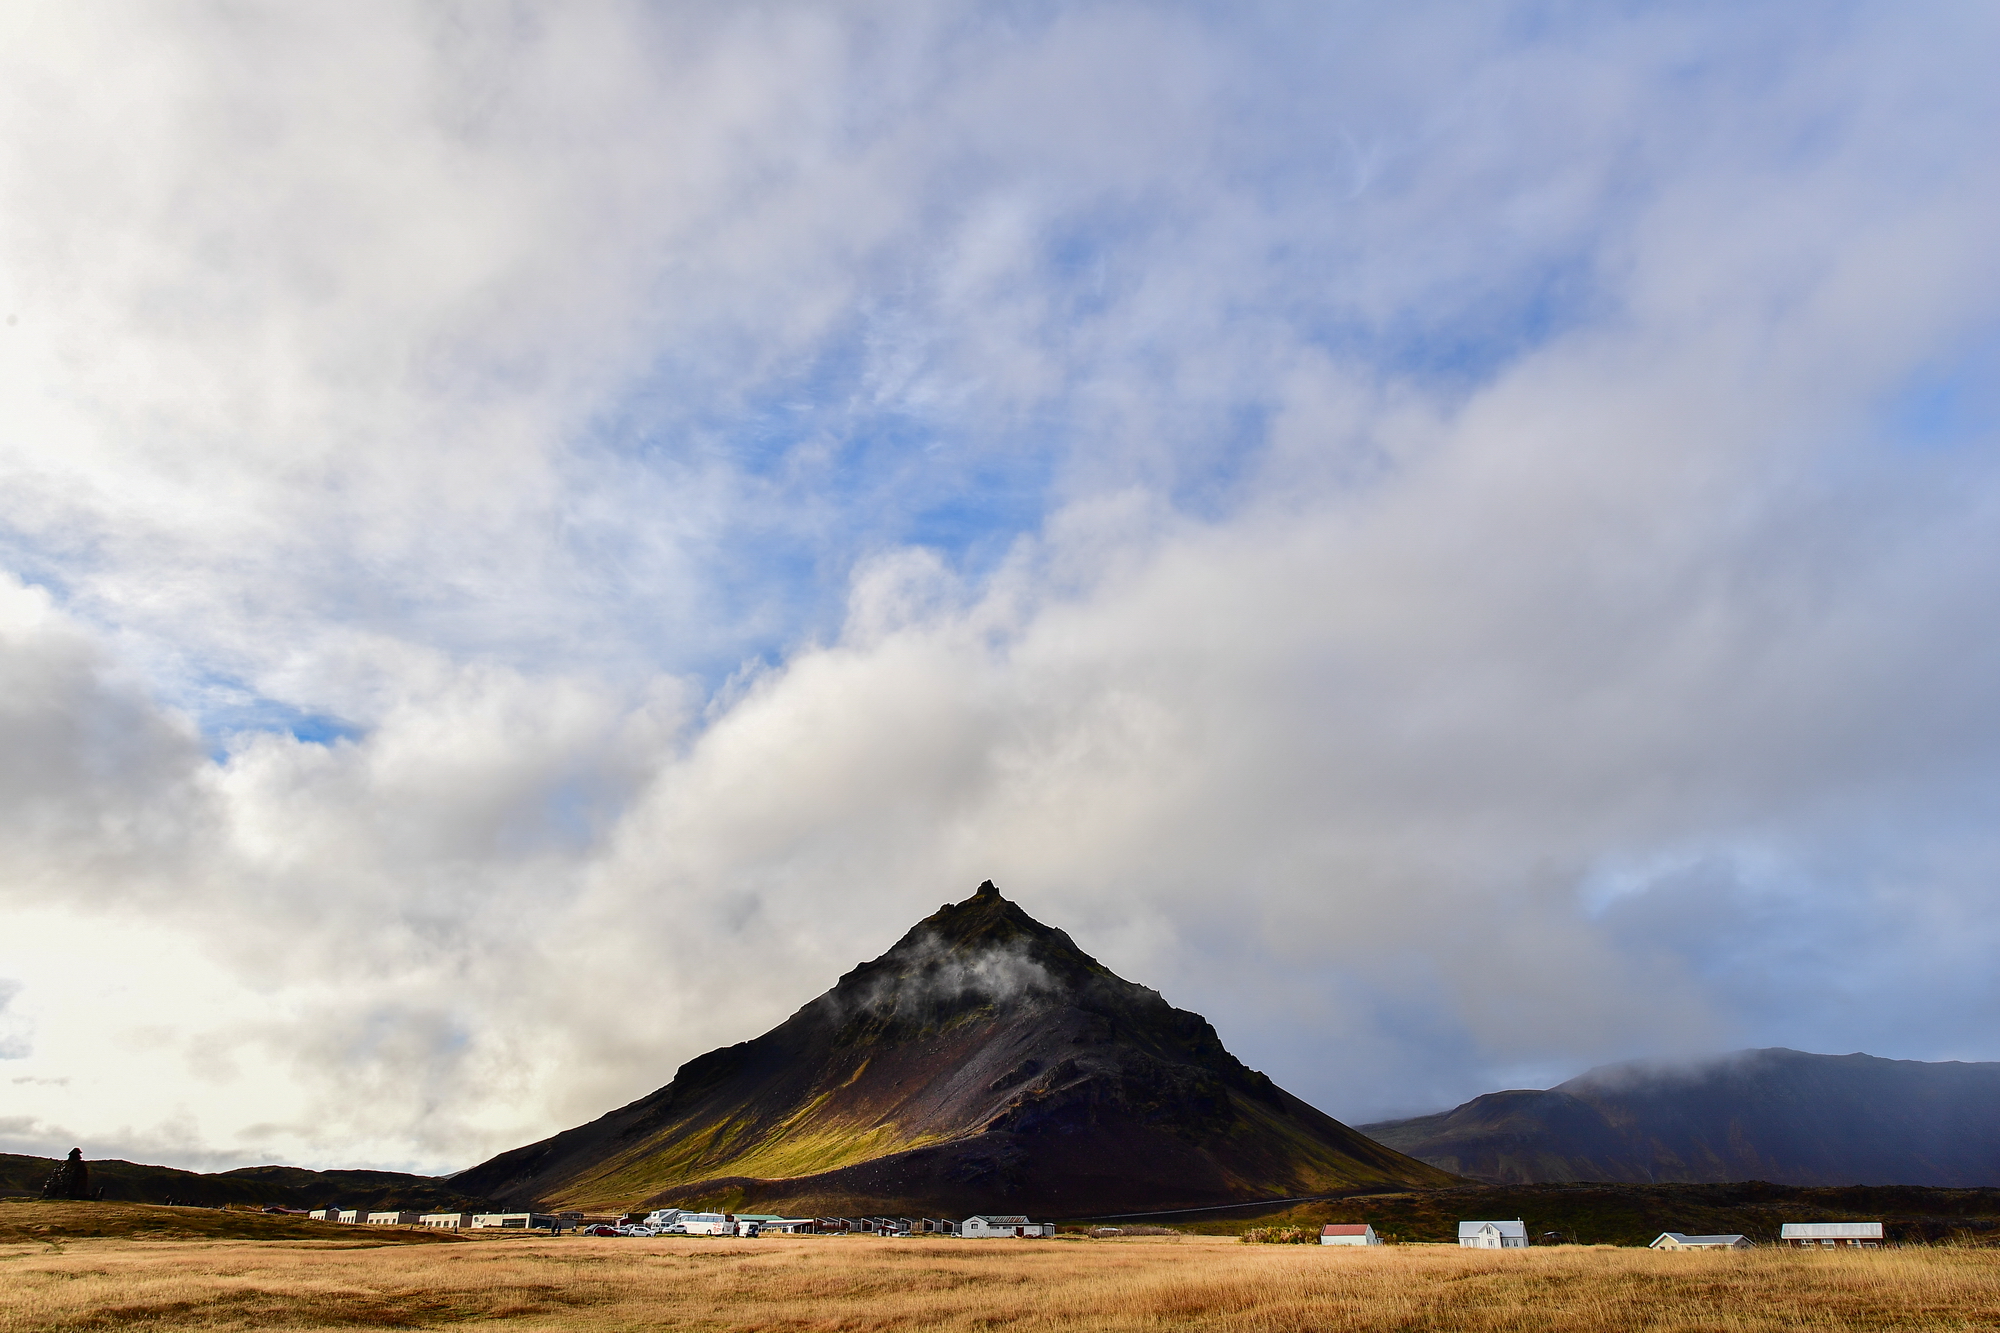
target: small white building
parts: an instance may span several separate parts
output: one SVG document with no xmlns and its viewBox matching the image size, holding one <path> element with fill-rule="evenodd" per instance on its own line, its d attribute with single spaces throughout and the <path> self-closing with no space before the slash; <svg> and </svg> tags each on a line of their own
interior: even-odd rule
<svg viewBox="0 0 2000 1333">
<path fill-rule="evenodd" d="M 1830 1248 L 1847 1247 L 1880 1248 L 1884 1239 L 1883 1222 L 1863 1222 L 1784 1223 L 1781 1228 L 1781 1244 L 1794 1247 Z"/>
<path fill-rule="evenodd" d="M 307 1216 L 313 1220 L 338 1222 L 340 1210 L 333 1208 L 323 1208 L 310 1211 Z"/>
<path fill-rule="evenodd" d="M 473 1214 L 469 1212 L 453 1212 L 451 1213 L 432 1213 L 422 1214 L 418 1219 L 419 1224 L 427 1228 L 448 1229 L 469 1229 L 472 1225 Z"/>
<path fill-rule="evenodd" d="M 1529 1246 L 1524 1221 L 1518 1219 L 1511 1221 L 1461 1221 L 1458 1226 L 1458 1242 L 1460 1247 L 1488 1249 L 1523 1248 Z"/>
<path fill-rule="evenodd" d="M 1648 1248 L 1663 1250 L 1692 1250 L 1747 1249 L 1752 1247 L 1752 1243 L 1742 1234 L 1710 1235 L 1690 1235 L 1665 1231 Z"/>
<path fill-rule="evenodd" d="M 367 1223 L 371 1225 L 415 1225 L 422 1214 L 412 1210 L 370 1212 L 367 1216 Z"/>
<path fill-rule="evenodd" d="M 355 1224 L 362 1224 L 366 1222 L 368 1214 L 363 1210 L 346 1209 L 338 1210 L 334 1219 L 342 1223 Z"/>
<path fill-rule="evenodd" d="M 526 1230 L 544 1228 L 555 1229 L 563 1220 L 554 1215 L 528 1212 L 472 1214 L 469 1229 L 485 1229 L 489 1228 Z"/>
<path fill-rule="evenodd" d="M 1041 1237 L 1055 1235 L 1055 1226 L 1051 1223 L 1034 1224 L 1024 1215 L 979 1215 L 965 1219 L 960 1225 L 958 1234 L 967 1237 Z"/>
<path fill-rule="evenodd" d="M 1383 1244 L 1369 1223 L 1358 1224 L 1327 1224 L 1322 1227 L 1320 1241 L 1321 1245 L 1368 1246 Z"/>
</svg>

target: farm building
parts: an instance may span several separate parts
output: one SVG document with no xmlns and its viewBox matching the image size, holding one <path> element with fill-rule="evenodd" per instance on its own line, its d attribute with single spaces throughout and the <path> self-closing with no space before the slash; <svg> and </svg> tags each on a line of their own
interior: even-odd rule
<svg viewBox="0 0 2000 1333">
<path fill-rule="evenodd" d="M 474 1215 L 468 1212 L 455 1212 L 451 1213 L 430 1213 L 420 1215 L 418 1219 L 419 1224 L 429 1228 L 450 1229 L 470 1229 Z"/>
<path fill-rule="evenodd" d="M 339 1221 L 340 1210 L 336 1208 L 323 1208 L 310 1211 L 307 1216 L 312 1220 L 329 1221 Z"/>
<path fill-rule="evenodd" d="M 370 1212 L 367 1216 L 367 1223 L 373 1225 L 415 1225 L 422 1214 L 415 1211 L 398 1210 Z"/>
<path fill-rule="evenodd" d="M 1715 1235 L 1687 1235 L 1682 1233 L 1664 1232 L 1648 1248 L 1667 1250 L 1726 1249 L 1751 1249 L 1751 1243 L 1741 1234 Z"/>
<path fill-rule="evenodd" d="M 498 1228 L 503 1229 L 537 1229 L 546 1227 L 553 1231 L 560 1225 L 561 1219 L 555 1215 L 525 1212 L 519 1213 L 497 1213 L 473 1214 L 470 1221 L 470 1229 Z"/>
<path fill-rule="evenodd" d="M 1460 1247 L 1489 1249 L 1524 1248 L 1529 1244 L 1524 1222 L 1518 1219 L 1511 1221 L 1461 1221 L 1458 1226 L 1458 1242 Z"/>
<path fill-rule="evenodd" d="M 1820 1247 L 1825 1248 L 1848 1247 L 1879 1248 L 1884 1241 L 1884 1228 L 1882 1222 L 1822 1222 L 1818 1223 L 1784 1223 L 1781 1228 L 1781 1244 L 1794 1247 Z"/>
<path fill-rule="evenodd" d="M 978 1215 L 966 1219 L 960 1226 L 958 1234 L 967 1237 L 1006 1237 L 1053 1236 L 1055 1231 L 1053 1223 L 1034 1224 L 1024 1215 Z"/>
<path fill-rule="evenodd" d="M 362 1224 L 366 1222 L 368 1214 L 363 1210 L 346 1209 L 338 1211 L 333 1219 L 343 1223 L 354 1224 Z"/>
<path fill-rule="evenodd" d="M 1327 1224 L 1322 1227 L 1320 1241 L 1321 1245 L 1342 1245 L 1355 1246 L 1378 1245 L 1382 1243 L 1370 1224 Z"/>
</svg>

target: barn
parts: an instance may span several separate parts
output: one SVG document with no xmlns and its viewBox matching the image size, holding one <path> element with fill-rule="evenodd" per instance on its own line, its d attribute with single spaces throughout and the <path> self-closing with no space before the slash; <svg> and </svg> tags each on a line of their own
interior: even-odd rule
<svg viewBox="0 0 2000 1333">
<path fill-rule="evenodd" d="M 1034 1224 L 1024 1215 L 979 1215 L 965 1219 L 957 1233 L 966 1237 L 1028 1237 L 1051 1236 L 1056 1232 L 1053 1224 Z"/>
<path fill-rule="evenodd" d="M 1786 1223 L 1781 1226 L 1781 1244 L 1801 1248 L 1830 1248 L 1847 1247 L 1880 1248 L 1884 1239 L 1884 1223 L 1878 1222 L 1842 1222 Z"/>
<path fill-rule="evenodd" d="M 1342 1245 L 1353 1246 L 1378 1245 L 1382 1243 L 1370 1224 L 1327 1224 L 1322 1227 L 1320 1241 L 1321 1245 Z"/>
<path fill-rule="evenodd" d="M 1745 1236 L 1739 1234 L 1715 1235 L 1690 1235 L 1665 1231 L 1648 1248 L 1664 1250 L 1751 1249 L 1751 1244 Z"/>
</svg>

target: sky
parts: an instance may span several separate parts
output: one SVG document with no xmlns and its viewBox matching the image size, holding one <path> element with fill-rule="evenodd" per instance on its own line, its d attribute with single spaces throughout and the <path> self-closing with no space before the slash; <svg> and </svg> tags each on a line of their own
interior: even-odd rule
<svg viewBox="0 0 2000 1333">
<path fill-rule="evenodd" d="M 0 1150 L 217 1168 L 270 1162 L 451 1172 L 652 1091 L 693 1055 L 761 1033 L 984 878 L 1122 974 L 1207 1017 L 1245 1062 L 1350 1123 L 1432 1110 L 1611 1062 L 1765 1046 L 1931 1060 L 2000 1060 L 2000 143 L 2000 11 L 1981 3 L 735 3 L 13 1 L 0 18 Z"/>
</svg>

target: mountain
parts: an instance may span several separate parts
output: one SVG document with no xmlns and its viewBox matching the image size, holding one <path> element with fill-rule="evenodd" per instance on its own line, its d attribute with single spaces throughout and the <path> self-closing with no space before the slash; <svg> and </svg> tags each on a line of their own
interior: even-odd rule
<svg viewBox="0 0 2000 1333">
<path fill-rule="evenodd" d="M 1760 1180 L 1807 1186 L 1861 1185 L 2000 1186 L 2000 1063 L 1932 1063 L 1883 1059 L 1862 1054 L 1832 1056 L 1776 1048 L 1740 1052 L 1691 1066 L 1661 1066 L 1638 1062 L 1599 1068 L 1547 1091 L 1510 1091 L 1487 1094 L 1446 1113 L 1361 1126 L 1374 1139 L 1438 1167 L 1480 1180 L 1499 1182 L 1718 1182 Z"/>
<path fill-rule="evenodd" d="M 91 1191 L 106 1200 L 157 1204 L 169 1201 L 209 1206 L 250 1204 L 313 1208 L 338 1205 L 355 1209 L 486 1210 L 490 1201 L 463 1193 L 452 1181 L 394 1172 L 365 1170 L 316 1171 L 288 1166 L 258 1166 L 217 1173 L 199 1173 L 173 1168 L 109 1159 L 87 1162 Z M 38 1196 L 58 1160 L 26 1155 L 0 1154 L 0 1195 Z"/>
<path fill-rule="evenodd" d="M 1031 1210 L 1060 1217 L 1382 1187 L 1452 1184 L 1447 1174 L 1389 1150 L 1295 1098 L 1232 1057 L 1204 1018 L 1169 1006 L 1158 993 L 1120 978 L 1078 948 L 1067 934 L 1036 921 L 987 882 L 970 899 L 938 909 L 879 958 L 855 969 L 768 1034 L 688 1061 L 666 1087 L 590 1123 L 494 1158 L 451 1179 L 455 1187 L 518 1205 L 597 1208 L 701 1202 L 764 1211 L 842 1214 Z"/>
</svg>

